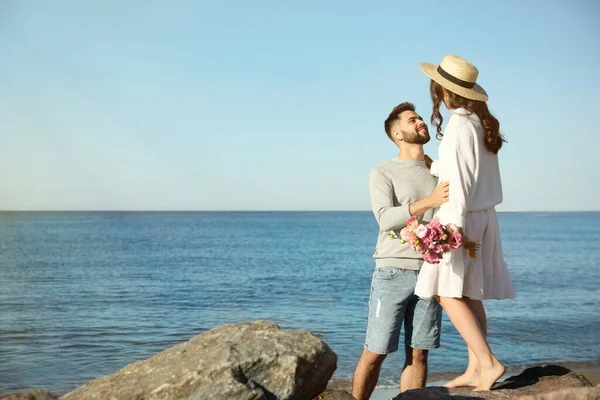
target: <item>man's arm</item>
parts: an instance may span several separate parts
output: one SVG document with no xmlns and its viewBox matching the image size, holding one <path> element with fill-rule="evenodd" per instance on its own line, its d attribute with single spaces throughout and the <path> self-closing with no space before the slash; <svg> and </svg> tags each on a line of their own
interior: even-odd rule
<svg viewBox="0 0 600 400">
<path fill-rule="evenodd" d="M 372 169 L 370 176 L 370 195 L 373 211 L 381 230 L 386 231 L 398 230 L 402 228 L 406 225 L 406 221 L 412 216 L 419 216 L 426 212 L 428 209 L 437 207 L 448 199 L 448 184 L 444 183 L 438 186 L 431 195 L 412 203 L 398 206 L 394 206 L 394 198 L 393 187 L 389 179 L 376 169 Z"/>
<path fill-rule="evenodd" d="M 449 193 L 449 182 L 442 182 L 435 188 L 431 195 L 425 198 L 419 200 L 410 204 L 409 208 L 411 216 L 421 216 L 427 211 L 432 208 L 438 208 L 442 204 L 448 201 Z"/>
</svg>

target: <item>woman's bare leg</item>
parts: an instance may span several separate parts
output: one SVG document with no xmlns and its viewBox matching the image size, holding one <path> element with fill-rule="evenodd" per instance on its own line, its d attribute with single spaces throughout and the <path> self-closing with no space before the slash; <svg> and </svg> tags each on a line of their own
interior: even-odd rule
<svg viewBox="0 0 600 400">
<path fill-rule="evenodd" d="M 498 379 L 504 374 L 505 369 L 495 357 L 492 353 L 487 343 L 480 327 L 478 319 L 466 300 L 462 298 L 450 298 L 439 296 L 439 302 L 449 317 L 455 327 L 475 356 L 480 373 L 478 383 L 475 390 L 489 390 L 495 382 Z"/>
<path fill-rule="evenodd" d="M 478 384 L 480 371 L 475 354 L 468 345 L 468 357 L 469 359 L 468 366 L 464 374 L 445 384 L 444 386 L 451 388 L 469 386 L 476 387 Z M 480 328 L 485 339 L 487 333 L 487 319 L 483 304 L 480 300 L 475 300 L 464 296 L 465 301 L 477 319 Z"/>
</svg>

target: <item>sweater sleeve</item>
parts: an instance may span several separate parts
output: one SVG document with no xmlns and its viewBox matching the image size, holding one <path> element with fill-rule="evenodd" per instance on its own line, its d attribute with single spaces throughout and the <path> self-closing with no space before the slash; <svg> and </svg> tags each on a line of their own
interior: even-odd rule
<svg viewBox="0 0 600 400">
<path fill-rule="evenodd" d="M 473 126 L 468 123 L 452 126 L 449 124 L 445 134 L 450 141 L 450 145 L 445 153 L 443 164 L 437 166 L 443 168 L 443 177 L 450 183 L 449 201 L 441 205 L 436 215 L 442 224 L 452 223 L 460 227 L 464 227 L 467 212 L 470 206 L 471 198 L 475 188 L 475 183 L 476 169 L 478 164 L 476 146 L 475 141 L 477 137 Z"/>
<path fill-rule="evenodd" d="M 411 217 L 409 209 L 409 204 L 405 204 L 398 206 L 394 206 L 394 191 L 392 181 L 375 168 L 371 170 L 369 183 L 371 204 L 376 219 L 382 231 L 389 231 L 401 229 L 406 225 L 406 221 Z"/>
</svg>

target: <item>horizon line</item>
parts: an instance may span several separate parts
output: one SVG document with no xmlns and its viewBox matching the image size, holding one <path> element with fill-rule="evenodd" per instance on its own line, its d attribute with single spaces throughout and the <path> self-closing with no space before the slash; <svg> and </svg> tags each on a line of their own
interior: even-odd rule
<svg viewBox="0 0 600 400">
<path fill-rule="evenodd" d="M 337 210 L 317 209 L 313 210 L 307 209 L 272 210 L 248 209 L 224 209 L 222 210 L 216 209 L 129 209 L 0 209 L 0 213 L 25 212 L 74 212 L 135 212 L 158 213 L 221 213 L 225 212 L 236 213 L 285 213 L 316 212 L 320 213 L 331 212 L 347 213 L 366 212 L 372 213 L 372 210 Z M 555 209 L 553 210 L 496 210 L 497 213 L 563 213 L 581 213 L 600 212 L 600 209 L 594 210 L 567 210 Z"/>
</svg>

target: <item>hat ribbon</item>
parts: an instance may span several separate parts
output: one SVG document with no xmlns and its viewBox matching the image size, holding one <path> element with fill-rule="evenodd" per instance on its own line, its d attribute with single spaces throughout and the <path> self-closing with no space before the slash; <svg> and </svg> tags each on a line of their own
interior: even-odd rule
<svg viewBox="0 0 600 400">
<path fill-rule="evenodd" d="M 437 71 L 442 77 L 453 83 L 465 88 L 472 88 L 476 85 L 475 84 L 474 82 L 468 82 L 455 77 L 447 72 L 440 66 L 438 66 Z"/>
</svg>

